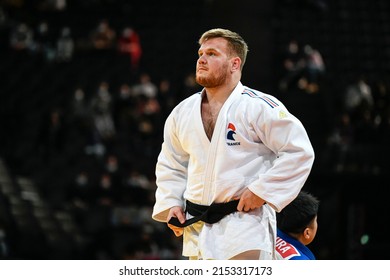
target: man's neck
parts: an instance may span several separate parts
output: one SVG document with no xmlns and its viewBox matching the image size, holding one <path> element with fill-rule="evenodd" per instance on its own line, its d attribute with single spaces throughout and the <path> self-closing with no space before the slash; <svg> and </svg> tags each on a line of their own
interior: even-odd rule
<svg viewBox="0 0 390 280">
<path fill-rule="evenodd" d="M 223 104 L 229 97 L 232 92 L 233 92 L 239 81 L 235 82 L 237 83 L 230 83 L 222 86 L 211 88 L 205 88 L 205 90 L 204 94 L 207 95 L 203 98 L 206 98 L 208 103 L 212 103 L 210 104 L 216 103 Z"/>
</svg>

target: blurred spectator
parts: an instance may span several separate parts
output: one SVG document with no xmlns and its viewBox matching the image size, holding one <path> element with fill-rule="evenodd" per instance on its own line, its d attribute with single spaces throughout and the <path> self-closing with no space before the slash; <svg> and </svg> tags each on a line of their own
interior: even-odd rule
<svg viewBox="0 0 390 280">
<path fill-rule="evenodd" d="M 88 143 L 92 139 L 94 138 L 95 128 L 94 129 L 93 119 L 90 108 L 83 89 L 81 87 L 77 87 L 74 91 L 67 104 L 66 119 L 68 130 L 68 138 L 72 140 L 69 146 L 70 150 L 67 150 L 69 157 L 71 154 L 76 155 L 80 154 Z"/>
<path fill-rule="evenodd" d="M 121 165 L 119 164 L 119 160 L 117 156 L 113 154 L 109 154 L 106 158 L 104 169 L 104 173 L 105 172 L 110 175 L 111 179 L 113 185 L 117 187 L 121 185 L 122 177 L 123 176 L 122 171 Z"/>
<path fill-rule="evenodd" d="M 141 74 L 139 78 L 139 82 L 135 85 L 133 86 L 132 91 L 132 92 L 134 96 L 138 96 L 142 95 L 148 98 L 155 97 L 157 96 L 158 90 L 157 86 L 153 83 L 149 74 L 145 72 Z"/>
<path fill-rule="evenodd" d="M 114 46 L 116 38 L 116 33 L 114 29 L 112 29 L 107 19 L 104 19 L 99 22 L 98 26 L 94 29 L 91 35 L 91 38 L 94 48 L 100 50 L 108 49 L 112 49 Z"/>
<path fill-rule="evenodd" d="M 364 109 L 361 113 L 361 117 L 356 121 L 355 128 L 355 139 L 357 144 L 368 144 L 366 145 L 374 144 L 378 142 L 377 128 L 375 125 L 374 120 L 372 116 L 372 112 L 368 109 Z"/>
<path fill-rule="evenodd" d="M 141 188 L 145 189 L 150 190 L 150 182 L 146 176 L 142 174 L 136 169 L 132 169 L 129 174 L 125 181 L 126 185 L 132 188 Z"/>
<path fill-rule="evenodd" d="M 68 193 L 67 195 L 68 201 L 72 203 L 76 208 L 81 209 L 85 208 L 91 203 L 92 187 L 92 181 L 89 174 L 86 170 L 82 169 L 75 176 L 68 189 Z"/>
<path fill-rule="evenodd" d="M 120 53 L 129 55 L 130 57 L 131 68 L 134 72 L 135 74 L 138 69 L 139 69 L 141 57 L 142 57 L 142 49 L 139 34 L 131 27 L 128 27 L 124 28 L 121 35 L 118 40 L 118 48 Z"/>
<path fill-rule="evenodd" d="M 339 117 L 336 121 L 335 126 L 328 140 L 328 149 L 325 150 L 324 157 L 326 158 L 325 161 L 331 163 L 333 168 L 335 168 L 335 171 L 340 172 L 344 171 L 347 161 L 348 155 L 352 147 L 355 143 L 355 129 L 348 113 L 344 112 Z"/>
<path fill-rule="evenodd" d="M 133 120 L 133 111 L 135 106 L 136 100 L 132 93 L 131 86 L 127 83 L 122 83 L 119 88 L 119 92 L 116 96 L 114 103 L 114 110 L 113 110 L 115 125 L 120 133 L 124 136 L 128 136 L 128 133 L 132 131 L 133 127 L 132 118 Z"/>
<path fill-rule="evenodd" d="M 34 34 L 33 47 L 32 51 L 38 54 L 42 54 L 47 61 L 51 61 L 55 58 L 56 50 L 54 46 L 53 45 L 52 35 L 50 32 L 49 27 L 50 27 L 48 22 L 46 21 L 41 21 L 38 25 L 38 26 L 35 33 Z"/>
<path fill-rule="evenodd" d="M 106 171 L 111 174 L 114 174 L 119 171 L 119 167 L 118 158 L 114 155 L 109 155 L 107 158 L 105 166 Z"/>
<path fill-rule="evenodd" d="M 45 162 L 48 162 L 56 158 L 62 154 L 66 139 L 66 128 L 64 122 L 62 111 L 58 108 L 53 108 L 50 112 L 48 116 L 45 116 L 44 121 L 39 140 L 42 146 L 42 151 Z"/>
<path fill-rule="evenodd" d="M 157 98 L 155 97 L 150 97 L 146 99 L 146 101 L 144 109 L 144 113 L 145 115 L 150 117 L 150 119 L 154 120 L 158 115 L 161 109 L 160 105 Z"/>
<path fill-rule="evenodd" d="M 4 175 L 8 173 L 6 169 L 1 166 L 3 163 L 1 158 L 0 161 L 0 174 L 3 174 L 0 177 L 1 182 L 0 185 L 0 260 L 7 259 L 11 256 L 12 249 L 10 247 L 11 242 L 10 242 L 15 235 L 14 228 L 10 226 L 11 222 L 11 217 L 9 211 L 10 207 L 12 207 L 10 202 L 7 196 L 3 190 L 6 175 Z"/>
<path fill-rule="evenodd" d="M 8 16 L 6 12 L 4 10 L 2 6 L 0 6 L 0 30 L 1 32 L 2 28 L 6 27 L 7 19 L 8 21 Z"/>
<path fill-rule="evenodd" d="M 305 66 L 305 62 L 301 52 L 300 51 L 299 43 L 295 40 L 291 40 L 288 45 L 284 55 L 283 64 L 283 75 L 279 82 L 279 89 L 282 91 L 286 91 L 290 89 L 292 85 L 296 86 L 298 81 L 302 74 L 303 70 Z"/>
<path fill-rule="evenodd" d="M 8 243 L 6 230 L 3 228 L 1 224 L 0 225 L 0 259 L 8 259 L 9 253 L 9 247 Z"/>
<path fill-rule="evenodd" d="M 155 140 L 156 133 L 159 131 L 156 126 L 160 124 L 159 120 L 160 116 L 160 106 L 158 102 L 156 97 L 149 97 L 143 94 L 137 96 L 136 104 L 134 112 L 134 120 L 136 127 L 137 135 L 137 139 L 133 139 L 134 143 L 139 148 L 138 152 L 142 152 L 146 153 L 150 155 L 150 150 L 153 146 L 151 142 Z"/>
<path fill-rule="evenodd" d="M 103 172 L 100 177 L 98 186 L 95 190 L 96 203 L 98 204 L 110 206 L 114 203 L 115 203 L 117 188 L 120 186 L 113 184 L 111 175 L 107 172 Z"/>
<path fill-rule="evenodd" d="M 32 50 L 33 48 L 33 39 L 34 33 L 33 31 L 27 24 L 23 23 L 18 23 L 11 32 L 10 37 L 10 45 L 12 49 L 20 51 L 21 50 Z"/>
<path fill-rule="evenodd" d="M 95 96 L 91 100 L 90 106 L 97 134 L 97 139 L 94 139 L 98 142 L 106 142 L 112 140 L 116 133 L 115 127 L 112 114 L 112 109 L 113 103 L 111 94 L 109 90 L 109 83 L 105 82 L 100 82 L 99 86 Z"/>
<path fill-rule="evenodd" d="M 344 98 L 343 103 L 345 107 L 345 110 L 349 113 L 351 117 L 353 122 L 355 122 L 363 116 L 365 110 L 371 110 L 374 104 L 371 88 L 367 83 L 364 77 L 359 77 L 358 79 L 347 86 L 344 94 Z"/>
<path fill-rule="evenodd" d="M 162 79 L 159 84 L 158 89 L 157 98 L 159 105 L 160 103 L 161 111 L 161 121 L 164 122 L 166 118 L 176 104 L 176 100 L 175 99 L 176 97 L 174 92 L 173 91 L 171 83 L 168 79 Z M 161 123 L 161 127 L 162 125 L 164 123 Z"/>
<path fill-rule="evenodd" d="M 382 143 L 389 143 L 390 139 L 390 97 L 388 87 L 386 83 L 382 81 L 380 81 L 375 88 L 375 94 L 373 94 L 374 98 L 374 113 L 375 117 L 374 121 L 377 127 L 378 131 L 378 139 Z"/>
<path fill-rule="evenodd" d="M 195 77 L 195 73 L 194 72 L 190 72 L 185 76 L 182 84 L 180 89 L 179 96 L 179 100 L 176 101 L 180 101 L 185 98 L 195 93 L 200 91 L 203 88 L 197 84 Z"/>
<path fill-rule="evenodd" d="M 385 82 L 381 81 L 377 84 L 377 88 L 375 96 L 375 111 L 379 114 L 387 114 L 384 112 L 388 112 L 390 109 L 390 98 L 389 89 Z"/>
<path fill-rule="evenodd" d="M 149 195 L 150 191 L 151 183 L 147 177 L 138 170 L 138 168 L 130 168 L 128 172 L 124 177 L 122 185 L 121 194 L 121 202 L 130 205 L 134 205 L 140 207 L 147 205 L 150 205 L 149 200 Z"/>
<path fill-rule="evenodd" d="M 139 79 L 139 83 L 133 86 L 132 91 L 133 95 L 136 97 L 136 101 L 134 113 L 134 121 L 137 126 L 138 134 L 138 141 L 136 140 L 134 141 L 137 148 L 145 150 L 143 151 L 150 155 L 151 151 L 149 150 L 152 146 L 150 142 L 154 137 L 157 130 L 156 128 L 157 120 L 160 116 L 158 114 L 160 111 L 160 105 L 157 100 L 158 88 L 152 81 L 150 75 L 145 72 L 140 75 Z"/>
<path fill-rule="evenodd" d="M 41 7 L 40 8 L 44 10 L 61 11 L 65 10 L 67 7 L 67 0 L 42 0 L 40 4 Z"/>
<path fill-rule="evenodd" d="M 111 220 L 114 227 L 119 227 L 123 225 L 132 225 L 138 226 L 139 224 L 138 220 L 140 219 L 138 209 L 134 205 L 127 203 L 117 203 L 113 208 Z"/>
<path fill-rule="evenodd" d="M 318 50 L 309 45 L 305 45 L 304 48 L 305 66 L 303 76 L 299 81 L 299 87 L 303 89 L 308 93 L 317 93 L 319 90 L 319 85 L 322 78 L 325 73 L 326 68 L 321 54 Z"/>
<path fill-rule="evenodd" d="M 77 87 L 74 92 L 69 104 L 67 113 L 68 119 L 72 124 L 76 125 L 80 125 L 84 124 L 87 120 L 88 116 L 88 102 L 87 102 L 84 90 L 80 87 Z"/>
<path fill-rule="evenodd" d="M 60 62 L 68 62 L 72 59 L 74 51 L 74 41 L 71 35 L 71 29 L 68 27 L 63 27 L 61 31 L 60 37 L 57 40 L 57 60 Z"/>
<path fill-rule="evenodd" d="M 381 116 L 381 120 L 380 123 L 376 126 L 378 126 L 378 134 L 379 138 L 378 140 L 382 143 L 380 144 L 385 144 L 387 148 L 387 146 L 390 141 L 390 110 L 388 110 Z"/>
<path fill-rule="evenodd" d="M 142 115 L 138 121 L 138 130 L 141 143 L 139 143 L 143 148 L 145 153 L 145 151 L 151 147 L 144 144 L 150 144 L 149 141 L 153 138 L 155 130 L 154 126 L 151 120 L 144 115 Z"/>
</svg>

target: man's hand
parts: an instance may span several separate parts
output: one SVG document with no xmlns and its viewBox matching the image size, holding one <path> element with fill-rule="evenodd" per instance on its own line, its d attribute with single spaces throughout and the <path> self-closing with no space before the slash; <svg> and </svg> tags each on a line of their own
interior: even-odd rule
<svg viewBox="0 0 390 280">
<path fill-rule="evenodd" d="M 256 195 L 251 191 L 247 188 L 241 195 L 239 203 L 237 207 L 237 210 L 241 212 L 248 212 L 257 208 L 261 207 L 265 202 L 266 201 Z"/>
<path fill-rule="evenodd" d="M 179 206 L 174 206 L 176 207 L 172 207 L 169 212 L 167 218 L 167 223 L 168 227 L 172 230 L 177 237 L 182 235 L 184 231 L 184 228 L 177 227 L 168 223 L 168 222 L 172 217 L 176 217 L 182 224 L 186 221 L 185 215 L 183 209 Z"/>
</svg>

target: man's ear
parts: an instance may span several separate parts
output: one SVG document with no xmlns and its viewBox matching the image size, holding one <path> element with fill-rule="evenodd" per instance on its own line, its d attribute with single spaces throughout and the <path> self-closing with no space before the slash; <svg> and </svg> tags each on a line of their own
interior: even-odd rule
<svg viewBox="0 0 390 280">
<path fill-rule="evenodd" d="M 311 238 L 311 229 L 308 227 L 307 226 L 304 230 L 303 235 L 304 239 L 308 239 L 307 240 Z"/>
<path fill-rule="evenodd" d="M 241 64 L 241 59 L 238 57 L 233 57 L 235 58 L 232 58 L 231 62 L 232 64 L 232 68 L 231 68 L 233 72 L 239 70 L 240 70 Z"/>
</svg>

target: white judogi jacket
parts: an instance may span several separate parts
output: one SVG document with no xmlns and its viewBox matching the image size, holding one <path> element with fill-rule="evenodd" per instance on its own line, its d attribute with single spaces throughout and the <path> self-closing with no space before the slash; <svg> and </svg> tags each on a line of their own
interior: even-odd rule
<svg viewBox="0 0 390 280">
<path fill-rule="evenodd" d="M 205 259 L 228 259 L 246 250 L 262 250 L 273 254 L 275 248 L 276 228 L 275 210 L 279 211 L 295 198 L 307 179 L 314 161 L 314 152 L 306 131 L 300 121 L 288 112 L 284 105 L 274 97 L 238 84 L 224 104 L 220 111 L 211 141 L 206 136 L 201 117 L 201 107 L 202 93 L 195 94 L 182 101 L 171 113 L 165 122 L 164 139 L 156 168 L 157 183 L 156 198 L 152 216 L 156 221 L 165 222 L 170 208 L 174 206 L 180 206 L 184 208 L 185 200 L 204 205 L 209 205 L 214 202 L 226 202 L 239 197 L 246 187 L 267 202 L 264 206 L 248 213 L 236 212 L 225 217 L 217 223 L 211 225 L 199 222 L 185 228 L 183 239 L 183 255 L 199 257 Z"/>
</svg>

